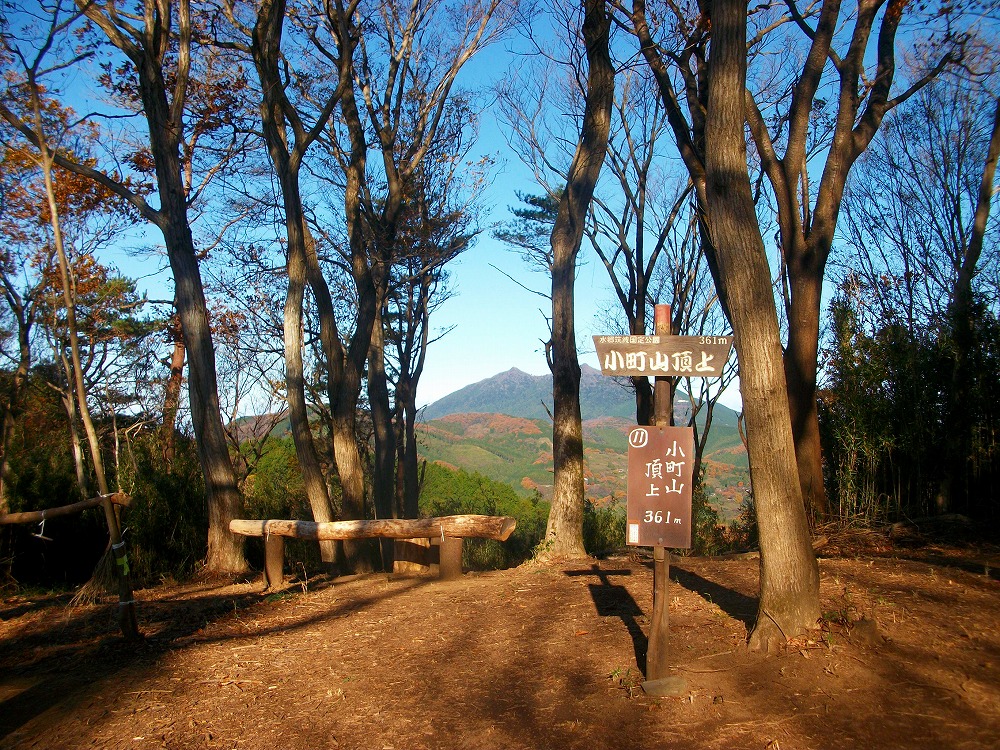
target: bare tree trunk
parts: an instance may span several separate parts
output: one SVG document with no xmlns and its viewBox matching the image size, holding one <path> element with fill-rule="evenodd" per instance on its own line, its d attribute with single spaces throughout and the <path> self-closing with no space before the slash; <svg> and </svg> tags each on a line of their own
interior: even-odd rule
<svg viewBox="0 0 1000 750">
<path fill-rule="evenodd" d="M 636 413 L 636 425 L 655 425 L 655 404 L 654 389 L 647 377 L 631 377 L 635 391 Z M 646 335 L 645 319 L 647 290 L 647 278 L 636 263 L 638 272 L 636 278 L 635 311 L 628 311 L 633 313 L 633 319 L 630 334 L 635 335 Z"/>
<path fill-rule="evenodd" d="M 368 361 L 368 393 L 374 432 L 373 504 L 376 518 L 384 519 L 393 518 L 393 503 L 395 492 L 395 442 L 387 378 L 384 361 L 385 343 L 382 314 L 380 313 L 374 325 Z M 393 546 L 386 539 L 380 543 L 383 570 L 392 571 Z"/>
<path fill-rule="evenodd" d="M 243 552 L 243 540 L 229 533 L 228 523 L 242 514 L 243 500 L 238 488 L 221 419 L 213 343 L 206 300 L 192 235 L 187 219 L 187 209 L 176 142 L 171 145 L 171 129 L 161 73 L 157 68 L 140 74 L 141 89 L 150 130 L 150 139 L 156 167 L 158 190 L 161 200 L 161 225 L 174 280 L 178 313 L 188 354 L 188 387 L 192 420 L 206 488 L 209 522 L 206 570 L 218 574 L 243 572 L 247 568 Z"/>
<path fill-rule="evenodd" d="M 282 33 L 285 16 L 285 3 L 281 0 L 261 2 L 252 36 L 251 52 L 261 83 L 261 117 L 266 144 L 282 193 L 286 230 L 288 287 L 284 310 L 284 328 L 286 387 L 291 429 L 306 493 L 314 520 L 320 522 L 332 521 L 332 509 L 326 481 L 321 468 L 308 417 L 303 362 L 303 313 L 305 286 L 309 282 L 314 291 L 321 318 L 321 339 L 328 362 L 338 356 L 339 339 L 328 288 L 315 256 L 306 224 L 299 183 L 299 168 L 305 153 L 328 118 L 336 99 L 336 94 L 327 102 L 318 125 L 306 133 L 292 104 L 285 95 L 280 70 Z M 336 546 L 331 540 L 320 543 L 322 562 L 333 563 L 336 558 Z M 286 124 L 287 119 L 293 124 L 290 132 Z"/>
<path fill-rule="evenodd" d="M 706 188 L 710 237 L 717 254 L 719 271 L 736 340 L 761 549 L 761 593 L 757 620 L 750 638 L 751 646 L 765 649 L 780 640 L 791 638 L 814 626 L 820 615 L 818 569 L 811 545 L 799 482 L 783 368 L 780 335 L 766 254 L 757 221 L 747 167 L 744 131 L 746 70 L 746 5 L 739 0 L 717 0 L 713 5 L 711 71 L 706 127 Z"/>
<path fill-rule="evenodd" d="M 41 111 L 37 88 L 32 85 L 32 106 L 40 155 L 41 166 L 59 272 L 62 294 L 62 301 L 65 307 L 67 332 L 70 348 L 70 359 L 66 374 L 68 381 L 68 397 L 75 400 L 88 442 L 89 451 L 100 494 L 104 495 L 109 493 L 99 439 L 90 412 L 79 346 L 74 286 L 71 281 L 68 257 L 65 250 L 52 174 L 53 164 L 42 126 Z M 85 498 L 88 494 L 85 487 L 80 485 Z"/>
<path fill-rule="evenodd" d="M 420 477 L 419 460 L 415 428 L 417 409 L 414 397 L 411 392 L 404 414 L 405 445 L 404 450 L 404 501 L 403 512 L 405 518 L 416 518 L 419 514 Z"/>
<path fill-rule="evenodd" d="M 304 485 L 314 521 L 327 522 L 333 520 L 328 491 L 315 447 L 308 416 L 308 406 L 306 401 L 303 359 L 303 312 L 305 281 L 306 274 L 303 253 L 292 248 L 292 242 L 289 242 L 287 269 L 288 285 L 284 309 L 283 323 L 285 356 L 285 381 L 290 427 Z M 333 563 L 336 559 L 336 547 L 332 541 L 320 542 L 321 558 L 324 563 Z"/>
<path fill-rule="evenodd" d="M 406 439 L 404 421 L 406 417 L 404 403 L 401 399 L 401 384 L 397 381 L 396 388 L 396 397 L 393 416 L 393 434 L 395 454 L 395 482 L 393 504 L 393 518 L 407 518 L 405 493 L 407 480 L 405 471 L 406 453 Z"/>
<path fill-rule="evenodd" d="M 119 596 L 118 619 L 123 636 L 130 641 L 139 638 L 132 587 L 124 544 L 121 537 L 119 517 L 109 498 L 109 493 L 99 439 L 90 412 L 79 344 L 76 311 L 75 286 L 71 281 L 68 257 L 65 249 L 53 177 L 53 161 L 43 129 L 39 93 L 32 72 L 29 76 L 35 129 L 54 245 L 57 259 L 70 348 L 70 361 L 67 362 L 61 346 L 59 352 L 69 383 L 64 397 L 68 406 L 78 408 L 85 431 L 95 475 L 103 502 L 111 547 L 115 560 Z M 86 489 L 86 477 L 82 470 L 79 441 L 75 427 L 75 420 L 70 412 L 70 425 L 81 488 L 85 499 L 89 494 Z"/>
<path fill-rule="evenodd" d="M 170 325 L 170 334 L 173 339 L 173 350 L 171 355 L 169 376 L 165 387 L 163 413 L 163 419 L 161 427 L 161 448 L 164 459 L 169 466 L 172 462 L 175 454 L 176 444 L 176 424 L 180 401 L 180 396 L 183 383 L 183 375 L 186 356 L 186 349 L 180 324 L 176 314 L 171 316 Z"/>
<path fill-rule="evenodd" d="M 221 419 L 212 336 L 208 320 L 208 312 L 193 242 L 183 209 L 175 205 L 174 210 L 182 211 L 180 218 L 170 210 L 164 234 L 174 279 L 179 316 L 188 353 L 188 387 L 192 419 L 200 461 L 205 480 L 209 520 L 208 547 L 205 566 L 207 571 L 220 574 L 245 572 L 247 566 L 243 552 L 243 540 L 228 532 L 229 521 L 242 516 L 243 500 L 238 488 Z"/>
<path fill-rule="evenodd" d="M 67 415 L 70 434 L 71 449 L 78 487 L 82 497 L 86 498 L 90 496 L 89 482 L 84 462 L 84 453 L 77 423 L 77 416 L 75 402 L 71 390 L 71 386 L 67 384 L 66 388 L 60 392 L 60 397 Z"/>
<path fill-rule="evenodd" d="M 798 277 L 793 294 L 789 315 L 790 324 L 787 350 L 784 357 L 784 366 L 793 438 L 795 443 L 796 461 L 804 504 L 813 520 L 822 520 L 828 512 L 824 478 L 816 393 L 817 381 L 818 335 L 820 324 L 823 269 Z"/>
<path fill-rule="evenodd" d="M 580 249 L 588 210 L 606 153 L 614 98 L 614 70 L 609 51 L 610 22 L 604 0 L 584 0 L 583 35 L 589 67 L 585 109 L 580 139 L 570 169 L 551 236 L 552 260 L 552 337 L 549 350 L 549 364 L 553 378 L 553 449 L 554 475 L 553 498 L 545 536 L 547 554 L 557 557 L 586 556 L 582 531 L 584 491 L 583 478 L 583 443 L 580 404 L 580 368 L 577 355 L 574 320 L 574 287 L 577 257 Z"/>
<path fill-rule="evenodd" d="M 193 425 L 206 487 L 209 522 L 206 570 L 213 573 L 238 573 L 246 570 L 242 539 L 228 532 L 229 521 L 242 515 L 243 499 L 238 488 L 221 419 L 213 344 L 205 295 L 190 225 L 180 149 L 183 132 L 183 117 L 190 80 L 192 27 L 190 0 L 146 2 L 144 23 L 136 27 L 119 23 L 121 18 L 113 4 L 99 5 L 77 0 L 77 5 L 134 64 L 139 94 L 148 129 L 160 207 L 154 211 L 130 190 L 80 166 L 59 163 L 101 182 L 139 207 L 145 217 L 155 223 L 162 232 L 174 280 L 177 309 L 189 358 L 189 395 Z M 175 66 L 168 74 L 165 70 L 168 51 L 174 53 Z"/>
<path fill-rule="evenodd" d="M 364 473 L 356 435 L 357 410 L 364 366 L 367 359 L 380 296 L 369 263 L 363 225 L 361 194 L 366 172 L 368 144 L 353 86 L 346 86 L 341 101 L 341 112 L 349 131 L 350 147 L 345 173 L 345 218 L 347 226 L 351 273 L 359 300 L 354 333 L 340 360 L 331 364 L 331 410 L 334 453 L 342 491 L 342 517 L 346 519 L 364 519 L 365 503 Z M 364 547 L 356 542 L 344 541 L 345 565 L 350 571 L 363 572 L 371 569 L 371 563 L 364 555 Z M 358 34 L 338 2 L 339 38 L 342 44 Z M 349 56 L 341 54 L 341 76 L 353 79 L 354 67 Z"/>
</svg>

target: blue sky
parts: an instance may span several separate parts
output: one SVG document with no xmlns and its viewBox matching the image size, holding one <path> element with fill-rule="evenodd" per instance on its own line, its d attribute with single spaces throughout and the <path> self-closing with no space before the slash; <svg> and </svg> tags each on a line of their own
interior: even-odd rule
<svg viewBox="0 0 1000 750">
<path fill-rule="evenodd" d="M 479 138 L 471 158 L 489 155 L 497 161 L 494 176 L 484 195 L 483 230 L 474 246 L 450 265 L 453 295 L 432 314 L 431 325 L 436 332 L 452 329 L 429 347 L 425 368 L 418 388 L 418 405 L 429 404 L 461 388 L 515 367 L 533 375 L 548 374 L 542 342 L 549 337 L 545 315 L 550 305 L 549 300 L 524 288 L 548 292 L 549 278 L 529 268 L 518 254 L 491 236 L 490 225 L 509 219 L 508 208 L 518 202 L 517 192 L 539 192 L 529 170 L 508 146 L 504 124 L 495 117 L 487 100 L 479 131 Z M 600 311 L 617 304 L 601 262 L 585 247 L 580 260 L 576 298 L 576 326 L 581 362 L 598 367 L 590 336 L 607 332 L 597 318 Z M 508 39 L 473 59 L 461 76 L 488 100 L 491 83 L 504 73 L 517 48 L 526 44 L 523 39 Z M 128 257 L 121 245 L 104 256 L 132 278 L 154 299 L 172 298 L 169 270 L 155 271 L 156 260 Z M 162 245 L 162 237 L 146 226 L 125 240 L 134 247 Z M 729 405 L 739 405 L 738 394 L 734 391 L 722 400 Z"/>
<path fill-rule="evenodd" d="M 549 305 L 548 300 L 527 291 L 492 266 L 497 266 L 527 286 L 541 289 L 548 281 L 542 274 L 528 272 L 519 256 L 491 237 L 484 236 L 474 248 L 466 252 L 451 268 L 456 294 L 431 316 L 432 327 L 440 331 L 453 326 L 452 330 L 428 349 L 426 366 L 418 390 L 418 404 L 428 404 L 463 387 L 514 367 L 533 375 L 548 374 L 542 343 L 548 333 L 543 313 Z M 599 312 L 614 301 L 605 270 L 595 258 L 584 251 L 576 286 L 576 334 L 581 363 L 599 367 L 590 336 L 602 333 Z M 720 400 L 731 408 L 741 408 L 738 390 L 734 385 Z"/>
<path fill-rule="evenodd" d="M 430 403 L 464 386 L 514 367 L 535 376 L 548 373 L 542 342 L 549 336 L 543 311 L 549 312 L 549 301 L 524 289 L 501 272 L 499 268 L 525 285 L 545 291 L 548 280 L 543 274 L 529 272 L 518 255 L 491 237 L 485 235 L 475 247 L 465 253 L 452 267 L 455 293 L 432 317 L 432 327 L 440 331 L 454 325 L 453 330 L 429 348 L 426 367 L 419 386 L 419 403 Z M 582 360 L 596 367 L 597 363 L 589 337 L 596 332 L 595 314 L 600 303 L 609 300 L 608 284 L 596 273 L 605 274 L 604 270 L 591 263 L 583 267 L 577 282 L 577 331 Z"/>
</svg>

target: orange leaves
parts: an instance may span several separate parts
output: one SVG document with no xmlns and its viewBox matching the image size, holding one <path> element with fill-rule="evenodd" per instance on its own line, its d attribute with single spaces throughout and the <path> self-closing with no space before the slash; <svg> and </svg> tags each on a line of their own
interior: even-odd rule
<svg viewBox="0 0 1000 750">
<path fill-rule="evenodd" d="M 51 220 L 41 172 L 37 165 L 35 155 L 25 146 L 5 148 L 0 166 L 3 177 L 5 193 L 5 210 L 0 222 L 5 235 L 9 232 L 14 232 L 15 236 L 26 236 L 30 231 L 29 227 L 33 225 L 37 228 L 50 226 Z M 57 209 L 61 217 L 68 219 L 80 219 L 93 212 L 105 212 L 119 201 L 109 192 L 94 181 L 54 166 L 53 178 Z M 13 225 L 22 225 L 20 233 Z"/>
<path fill-rule="evenodd" d="M 897 22 L 901 19 L 903 11 L 905 10 L 906 6 L 910 4 L 910 0 L 889 0 L 886 11 L 886 18 Z"/>
</svg>

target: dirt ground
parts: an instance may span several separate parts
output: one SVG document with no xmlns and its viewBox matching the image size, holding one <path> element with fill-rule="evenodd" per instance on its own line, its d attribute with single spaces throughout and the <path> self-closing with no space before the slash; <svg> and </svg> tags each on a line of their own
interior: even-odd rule
<svg viewBox="0 0 1000 750">
<path fill-rule="evenodd" d="M 143 643 L 127 647 L 115 632 L 113 604 L 68 610 L 61 596 L 8 596 L 0 602 L 0 748 L 204 748 L 417 750 L 421 748 L 759 748 L 763 750 L 826 748 L 1000 748 L 1000 557 L 995 549 L 840 547 L 834 542 L 820 561 L 824 622 L 816 632 L 769 656 L 748 651 L 744 639 L 756 610 L 758 563 L 755 559 L 673 558 L 669 599 L 671 660 L 688 686 L 681 697 L 650 698 L 640 686 L 652 592 L 651 562 L 635 554 L 554 566 L 527 565 L 508 571 L 469 574 L 451 584 L 426 577 L 387 577 L 299 581 L 278 593 L 263 593 L 261 583 L 172 585 L 137 592 Z"/>
</svg>

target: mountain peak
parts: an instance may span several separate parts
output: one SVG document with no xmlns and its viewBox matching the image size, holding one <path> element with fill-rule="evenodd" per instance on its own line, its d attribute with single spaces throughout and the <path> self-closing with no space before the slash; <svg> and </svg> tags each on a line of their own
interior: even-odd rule
<svg viewBox="0 0 1000 750">
<path fill-rule="evenodd" d="M 424 411 L 424 420 L 434 420 L 450 414 L 471 413 L 495 413 L 531 419 L 549 419 L 552 407 L 552 386 L 551 375 L 530 375 L 513 366 L 508 370 L 463 388 L 427 406 Z M 584 419 L 605 416 L 629 417 L 634 414 L 634 397 L 611 378 L 605 378 L 594 368 L 584 364 L 580 369 L 587 386 L 581 390 L 581 405 Z"/>
</svg>

